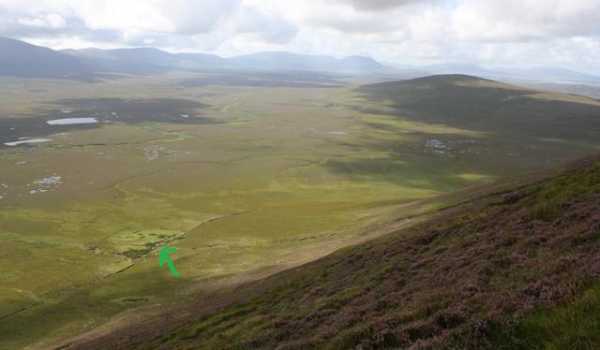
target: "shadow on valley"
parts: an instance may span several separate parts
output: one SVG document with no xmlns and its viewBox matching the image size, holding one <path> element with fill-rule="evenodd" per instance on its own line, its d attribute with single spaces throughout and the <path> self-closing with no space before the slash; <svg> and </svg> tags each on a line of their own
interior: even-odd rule
<svg viewBox="0 0 600 350">
<path fill-rule="evenodd" d="M 486 179 L 490 180 L 500 176 L 511 176 L 536 170 L 556 167 L 560 164 L 571 159 L 587 155 L 595 151 L 592 147 L 571 142 L 540 141 L 536 139 L 527 140 L 499 136 L 491 133 L 475 137 L 463 135 L 417 132 L 404 134 L 397 128 L 385 125 L 384 129 L 392 135 L 399 135 L 396 140 L 381 139 L 365 135 L 360 143 L 339 142 L 340 146 L 346 147 L 358 153 L 367 149 L 376 156 L 329 159 L 324 165 L 333 173 L 351 178 L 358 181 L 380 181 L 427 190 L 444 191 L 452 191 Z M 379 130 L 381 126 L 368 124 L 372 129 Z"/>
<path fill-rule="evenodd" d="M 363 122 L 367 129 L 359 142 L 344 142 L 338 143 L 358 154 L 368 148 L 370 155 L 330 160 L 325 164 L 333 173 L 365 181 L 379 181 L 428 190 L 449 191 L 486 179 L 491 179 L 497 176 L 511 176 L 536 169 L 553 168 L 566 161 L 596 152 L 600 146 L 600 101 L 571 95 L 553 95 L 472 77 L 457 76 L 437 76 L 400 82 L 392 82 L 364 86 L 357 90 L 367 98 L 367 105 L 353 107 L 368 115 Z"/>
<path fill-rule="evenodd" d="M 600 100 L 586 99 L 572 95 L 563 95 L 559 98 L 549 93 L 526 89 L 497 82 L 468 76 L 455 75 L 429 77 L 399 82 L 389 82 L 364 86 L 358 89 L 368 100 L 379 104 L 384 103 L 387 108 L 373 107 L 355 107 L 362 112 L 373 114 L 396 115 L 409 120 L 446 125 L 469 130 L 526 137 L 584 141 L 595 143 L 600 139 Z"/>
<path fill-rule="evenodd" d="M 0 118 L 0 147 L 3 147 L 4 143 L 15 142 L 24 138 L 32 138 L 47 137 L 58 133 L 98 128 L 107 124 L 117 123 L 136 124 L 149 122 L 177 124 L 215 124 L 220 122 L 214 119 L 200 115 L 199 110 L 204 109 L 207 105 L 194 101 L 183 99 L 139 99 L 131 100 L 115 98 L 104 98 L 100 99 L 68 99 L 55 101 L 53 104 L 61 107 L 50 111 L 39 111 L 30 117 L 12 118 Z M 81 123 L 82 119 L 88 123 Z"/>
<path fill-rule="evenodd" d="M 184 87 L 228 86 L 229 87 L 277 87 L 300 88 L 334 88 L 343 86 L 344 84 L 331 75 L 317 73 L 305 72 L 269 73 L 241 73 L 212 74 L 197 78 L 189 79 L 183 81 L 179 84 Z"/>
<path fill-rule="evenodd" d="M 439 159 L 423 157 L 416 155 L 403 156 L 395 155 L 390 157 L 369 159 L 339 160 L 329 160 L 325 165 L 333 173 L 350 177 L 355 180 L 387 182 L 416 189 L 439 191 L 451 191 L 469 184 L 468 180 L 460 177 L 461 173 L 465 172 L 465 165 L 456 162 L 452 159 Z"/>
</svg>

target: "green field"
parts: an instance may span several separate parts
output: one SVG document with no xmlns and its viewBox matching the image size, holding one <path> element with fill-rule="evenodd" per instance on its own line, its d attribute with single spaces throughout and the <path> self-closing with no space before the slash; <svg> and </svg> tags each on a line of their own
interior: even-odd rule
<svg viewBox="0 0 600 350">
<path fill-rule="evenodd" d="M 561 135 L 532 136 L 537 131 L 510 125 L 496 133 L 471 123 L 455 122 L 436 110 L 436 118 L 421 118 L 399 112 L 395 101 L 369 98 L 351 82 L 341 87 L 299 87 L 181 86 L 187 76 L 175 74 L 153 77 L 132 77 L 94 83 L 0 79 L 0 120 L 28 126 L 32 120 L 54 117 L 115 117 L 111 123 L 102 122 L 96 127 L 64 130 L 28 129 L 18 136 L 47 137 L 53 141 L 38 146 L 0 147 L 0 332 L 0 349 L 49 344 L 92 328 L 127 310 L 185 300 L 192 293 L 211 288 L 226 276 L 230 284 L 261 271 L 273 271 L 305 262 L 364 238 L 364 227 L 401 213 L 408 216 L 405 204 L 513 175 L 555 166 L 560 162 L 599 150 L 600 131 L 574 123 Z M 176 280 L 158 266 L 158 249 L 166 244 L 178 248 L 175 263 L 184 278 Z M 533 101 L 538 114 L 545 102 L 550 110 L 567 96 L 522 91 L 519 97 Z M 569 103 L 597 109 L 600 101 L 570 96 Z"/>
</svg>

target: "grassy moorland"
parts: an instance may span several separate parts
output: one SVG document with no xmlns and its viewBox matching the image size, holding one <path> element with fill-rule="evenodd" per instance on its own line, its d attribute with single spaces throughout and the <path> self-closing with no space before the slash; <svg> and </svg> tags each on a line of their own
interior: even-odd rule
<svg viewBox="0 0 600 350">
<path fill-rule="evenodd" d="M 399 217 L 409 217 L 447 204 L 439 195 L 522 173 L 553 167 L 560 162 L 599 150 L 599 132 L 590 113 L 600 110 L 599 103 L 594 99 L 539 92 L 473 79 L 466 82 L 449 77 L 434 82 L 419 80 L 378 91 L 377 85 L 357 90 L 350 84 L 285 83 L 232 78 L 223 83 L 211 76 L 193 77 L 175 74 L 155 77 L 131 77 L 92 83 L 44 80 L 2 80 L 0 87 L 1 142 L 17 141 L 21 137 L 44 137 L 51 141 L 31 146 L 0 146 L 0 262 L 5 267 L 0 274 L 0 348 L 18 348 L 33 344 L 42 345 L 91 329 L 128 310 L 184 301 L 222 285 L 307 262 L 354 242 L 376 236 L 378 231 L 366 229 Z M 179 248 L 174 261 L 184 278 L 175 280 L 157 266 L 157 249 L 166 243 Z M 93 116 L 98 125 L 49 127 L 47 120 Z M 527 118 L 534 110 L 537 124 L 547 121 L 552 132 L 542 132 L 515 122 Z M 498 132 L 482 126 L 491 114 L 498 123 Z M 569 118 L 569 124 L 554 114 L 558 104 Z M 441 100 L 439 111 L 427 106 Z M 463 107 L 453 109 L 452 100 Z M 483 111 L 480 104 L 492 106 Z"/>
<path fill-rule="evenodd" d="M 600 201 L 600 159 L 592 158 L 570 166 L 564 173 L 514 188 L 493 191 L 446 211 L 442 211 L 432 220 L 338 252 L 312 263 L 189 305 L 185 316 L 177 317 L 179 310 L 120 329 L 106 336 L 85 339 L 75 343 L 72 349 L 304 349 L 308 348 L 339 349 L 363 348 L 458 349 L 596 349 L 599 343 L 598 332 L 600 300 L 598 293 L 598 276 L 600 272 L 600 232 L 598 224 Z M 540 215 L 539 206 L 557 209 Z"/>
</svg>

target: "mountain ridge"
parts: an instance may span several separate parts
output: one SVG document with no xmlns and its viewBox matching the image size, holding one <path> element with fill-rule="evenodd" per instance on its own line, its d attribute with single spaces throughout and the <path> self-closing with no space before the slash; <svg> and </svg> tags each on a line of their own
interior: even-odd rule
<svg viewBox="0 0 600 350">
<path fill-rule="evenodd" d="M 46 48 L 29 44 L 24 42 L 12 39 L 0 37 L 0 71 L 0 75 L 10 75 L 24 77 L 58 78 L 73 77 L 84 74 L 88 74 L 93 70 L 92 66 L 82 61 L 63 53 Z"/>
<path fill-rule="evenodd" d="M 92 48 L 77 50 L 72 49 L 57 51 L 12 39 L 1 39 L 0 43 L 2 51 L 0 75 L 27 77 L 66 77 L 83 74 L 106 73 L 145 74 L 159 73 L 171 70 L 229 70 L 274 71 L 306 71 L 359 74 L 373 73 L 386 71 L 387 68 L 371 58 L 359 56 L 339 58 L 328 56 L 308 55 L 285 52 L 264 52 L 227 58 L 211 54 L 193 53 L 171 53 L 159 49 L 146 47 L 138 48 L 100 49 Z"/>
<path fill-rule="evenodd" d="M 570 69 L 550 67 L 514 68 L 485 68 L 472 64 L 451 63 L 447 64 L 425 65 L 417 67 L 397 69 L 390 65 L 383 64 L 367 56 L 350 56 L 338 58 L 334 56 L 302 54 L 283 51 L 268 51 L 229 57 L 222 57 L 217 55 L 204 53 L 173 53 L 150 47 L 107 49 L 90 48 L 82 49 L 69 49 L 57 51 L 8 38 L 1 38 L 3 55 L 0 61 L 3 65 L 0 74 L 25 77 L 69 77 L 102 73 L 137 74 L 148 74 L 159 73 L 171 70 L 192 70 L 215 71 L 224 70 L 283 71 L 308 71 L 363 75 L 372 74 L 391 74 L 413 76 L 451 74 L 461 74 L 481 76 L 490 79 L 557 82 L 567 84 L 580 83 L 600 85 L 600 76 L 580 72 Z M 20 52 L 16 57 L 13 52 Z"/>
</svg>

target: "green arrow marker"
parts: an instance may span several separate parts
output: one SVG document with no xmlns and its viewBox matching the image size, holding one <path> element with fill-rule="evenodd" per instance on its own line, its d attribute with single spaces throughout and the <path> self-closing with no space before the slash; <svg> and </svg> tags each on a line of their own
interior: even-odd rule
<svg viewBox="0 0 600 350">
<path fill-rule="evenodd" d="M 159 257 L 159 261 L 160 267 L 163 267 L 164 263 L 166 262 L 170 271 L 172 276 L 176 278 L 177 278 L 181 277 L 180 273 L 177 271 L 172 260 L 170 256 L 170 254 L 174 254 L 177 250 L 176 248 L 172 247 L 165 246 L 160 250 Z"/>
</svg>

